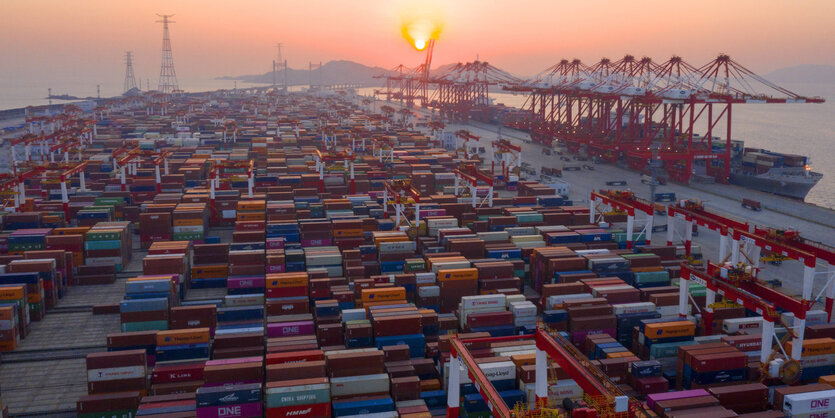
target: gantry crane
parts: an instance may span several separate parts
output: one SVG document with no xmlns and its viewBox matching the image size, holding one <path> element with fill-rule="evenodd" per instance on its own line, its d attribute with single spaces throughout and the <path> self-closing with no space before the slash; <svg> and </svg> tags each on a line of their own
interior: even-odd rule
<svg viewBox="0 0 835 418">
<path fill-rule="evenodd" d="M 764 250 L 779 254 L 787 259 L 795 260 L 803 263 L 803 269 L 801 295 L 802 300 L 816 301 L 826 292 L 825 308 L 829 319 L 831 320 L 835 296 L 835 272 L 832 268 L 835 264 L 835 248 L 808 240 L 803 239 L 794 233 L 788 235 L 769 228 L 762 228 L 747 222 L 741 222 L 729 217 L 704 208 L 703 203 L 693 200 L 685 200 L 668 206 L 668 226 L 667 237 L 668 245 L 672 245 L 675 236 L 671 230 L 677 215 L 684 217 L 686 222 L 685 237 L 685 246 L 688 256 L 692 234 L 692 223 L 720 232 L 719 260 L 723 263 L 729 258 L 732 265 L 738 265 L 744 257 L 755 268 L 759 267 L 760 251 Z M 827 280 L 819 295 L 812 296 L 815 277 L 822 274 Z M 819 273 L 816 269 L 819 261 L 827 263 L 829 268 Z"/>
<path fill-rule="evenodd" d="M 642 228 L 638 235 L 644 234 L 647 245 L 651 243 L 653 222 L 654 206 L 650 201 L 637 197 L 632 191 L 608 190 L 601 190 L 597 192 L 592 191 L 590 197 L 590 223 L 595 223 L 600 220 L 596 217 L 597 211 L 599 205 L 605 205 L 610 207 L 615 210 L 626 213 L 627 219 L 626 244 L 627 248 L 632 248 L 634 240 L 634 229 L 636 221 Z M 636 215 L 643 215 L 642 217 L 636 219 Z"/>
<path fill-rule="evenodd" d="M 462 148 L 465 154 L 468 159 L 472 159 L 474 155 L 478 155 L 477 151 L 473 152 L 473 147 L 477 148 L 480 137 L 476 135 L 472 134 L 467 130 L 462 129 L 455 132 L 456 137 L 462 139 L 464 142 Z"/>
<path fill-rule="evenodd" d="M 555 140 L 563 141 L 570 152 L 588 154 L 612 163 L 623 159 L 635 170 L 644 171 L 651 160 L 660 160 L 672 179 L 687 183 L 696 166 L 723 183 L 728 181 L 732 154 L 732 108 L 734 104 L 757 103 L 823 103 L 821 97 L 804 97 L 765 80 L 724 54 L 720 55 L 701 67 L 692 66 L 676 55 L 661 64 L 647 57 L 639 59 L 629 54 L 616 62 L 605 58 L 592 65 L 586 65 L 578 60 L 563 60 L 532 79 L 515 85 L 507 85 L 506 90 L 527 94 L 528 98 L 518 119 L 506 121 L 509 125 L 529 131 L 534 141 L 549 144 Z M 725 136 L 721 141 L 721 147 L 714 147 L 715 138 L 720 132 Z"/>
<path fill-rule="evenodd" d="M 506 182 L 510 181 L 510 173 L 518 173 L 522 165 L 522 156 L 521 147 L 518 146 L 511 143 L 507 140 L 499 139 L 491 143 L 494 155 L 493 161 L 491 161 L 491 172 L 495 173 L 495 155 L 497 152 L 501 157 L 501 174 Z"/>
<path fill-rule="evenodd" d="M 667 205 L 667 246 L 673 245 L 677 231 L 676 224 L 679 219 L 684 218 L 685 226 L 683 241 L 686 257 L 691 255 L 692 232 L 693 224 L 720 232 L 719 255 L 719 261 L 724 262 L 731 253 L 735 258 L 731 261 L 735 264 L 739 262 L 740 244 L 738 235 L 733 241 L 728 240 L 734 237 L 731 230 L 744 231 L 749 231 L 749 224 L 715 212 L 705 209 L 703 203 L 694 199 L 687 199 Z"/>
<path fill-rule="evenodd" d="M 398 180 L 388 180 L 384 181 L 383 199 L 383 211 L 384 217 L 388 217 L 388 205 L 391 204 L 395 211 L 395 227 L 399 228 L 401 224 L 401 220 L 405 221 L 409 227 L 408 231 L 412 239 L 416 238 L 420 222 L 420 193 L 412 187 L 410 179 L 400 179 Z M 406 206 L 411 198 L 414 202 L 414 222 L 411 222 L 406 212 Z"/>
<path fill-rule="evenodd" d="M 680 316 L 685 317 L 687 312 L 688 290 L 690 281 L 704 285 L 706 289 L 706 304 L 703 316 L 705 323 L 713 323 L 713 306 L 716 302 L 717 294 L 763 316 L 762 342 L 760 359 L 761 363 L 767 363 L 772 353 L 772 342 L 775 338 L 774 331 L 774 323 L 782 323 L 780 311 L 791 312 L 795 317 L 794 327 L 785 326 L 793 341 L 791 354 L 784 353 L 787 357 L 799 362 L 801 357 L 806 315 L 813 305 L 809 299 L 797 299 L 772 289 L 756 280 L 756 269 L 750 266 L 708 263 L 707 272 L 701 272 L 682 262 L 680 275 L 679 312 Z"/>
<path fill-rule="evenodd" d="M 464 164 L 459 168 L 454 170 L 455 178 L 454 194 L 459 197 L 459 192 L 469 189 L 473 209 L 474 208 L 480 207 L 486 203 L 488 207 L 493 207 L 493 202 L 494 180 L 493 176 L 484 173 L 472 164 Z M 479 203 L 478 196 L 479 192 L 478 183 L 480 181 L 485 182 L 487 186 L 485 198 Z"/>
<path fill-rule="evenodd" d="M 242 169 L 246 170 L 247 182 L 247 197 L 251 199 L 253 196 L 254 180 L 253 176 L 255 169 L 255 165 L 254 160 L 244 161 L 237 161 L 225 160 L 223 161 L 213 161 L 211 166 L 209 172 L 210 212 L 212 223 L 217 219 L 216 198 L 216 190 L 220 188 L 220 177 L 229 175 L 226 170 L 230 170 Z"/>
<path fill-rule="evenodd" d="M 467 344 L 479 342 L 495 342 L 529 340 L 534 340 L 536 349 L 536 366 L 535 377 L 536 409 L 525 413 L 521 416 L 537 416 L 538 412 L 553 406 L 548 401 L 548 358 L 557 363 L 581 387 L 590 406 L 595 409 L 598 417 L 627 417 L 644 416 L 642 407 L 639 402 L 624 395 L 608 377 L 558 333 L 551 333 L 539 327 L 535 334 L 502 337 L 470 338 L 463 339 L 457 336 L 450 338 L 449 386 L 447 390 L 447 417 L 458 417 L 460 409 L 460 367 L 464 368 L 468 377 L 474 384 L 485 401 L 493 416 L 502 418 L 516 416 L 500 396 L 467 349 Z"/>
</svg>

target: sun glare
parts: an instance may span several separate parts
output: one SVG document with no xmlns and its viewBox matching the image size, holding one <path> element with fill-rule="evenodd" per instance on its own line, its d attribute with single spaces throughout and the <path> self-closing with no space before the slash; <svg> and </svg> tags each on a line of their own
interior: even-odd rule
<svg viewBox="0 0 835 418">
<path fill-rule="evenodd" d="M 430 40 L 437 39 L 441 32 L 442 26 L 439 17 L 429 17 L 424 16 L 404 19 L 401 28 L 402 34 L 405 40 L 418 51 L 424 50 L 427 46 Z"/>
</svg>

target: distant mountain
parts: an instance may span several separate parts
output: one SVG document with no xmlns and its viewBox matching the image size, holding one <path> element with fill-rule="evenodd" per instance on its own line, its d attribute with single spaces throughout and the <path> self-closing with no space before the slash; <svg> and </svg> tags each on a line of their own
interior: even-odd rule
<svg viewBox="0 0 835 418">
<path fill-rule="evenodd" d="M 298 69 L 288 68 L 287 73 L 287 84 L 292 85 L 321 84 L 367 84 L 382 85 L 382 80 L 372 78 L 390 71 L 383 68 L 366 66 L 352 61 L 342 60 L 328 62 L 322 65 L 321 69 L 315 68 L 312 72 L 307 69 Z M 269 84 L 273 83 L 273 72 L 257 75 L 227 76 L 216 78 L 222 80 L 236 80 L 245 82 Z M 282 70 L 275 73 L 276 83 L 280 85 L 284 83 L 284 75 Z"/>
<path fill-rule="evenodd" d="M 835 66 L 825 65 L 818 65 L 808 64 L 782 68 L 765 75 L 764 76 L 767 80 L 780 83 L 784 82 L 795 83 L 835 83 Z"/>
</svg>

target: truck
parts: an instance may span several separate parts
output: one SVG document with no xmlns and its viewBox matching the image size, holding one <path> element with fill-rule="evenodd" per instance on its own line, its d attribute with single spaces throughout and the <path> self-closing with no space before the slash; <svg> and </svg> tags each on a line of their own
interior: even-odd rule
<svg viewBox="0 0 835 418">
<path fill-rule="evenodd" d="M 762 210 L 762 206 L 760 202 L 751 199 L 743 198 L 741 204 L 742 207 L 745 208 L 755 211 L 760 211 Z"/>
<path fill-rule="evenodd" d="M 562 176 L 562 170 L 558 168 L 551 167 L 547 167 L 543 166 L 541 170 L 542 174 L 551 176 L 560 177 Z"/>
</svg>

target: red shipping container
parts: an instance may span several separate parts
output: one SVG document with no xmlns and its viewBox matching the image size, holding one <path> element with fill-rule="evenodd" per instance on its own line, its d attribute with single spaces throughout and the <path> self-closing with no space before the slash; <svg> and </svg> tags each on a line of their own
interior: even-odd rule
<svg viewBox="0 0 835 418">
<path fill-rule="evenodd" d="M 478 313 L 467 315 L 466 322 L 470 328 L 487 327 L 493 326 L 508 325 L 513 323 L 513 314 L 509 311 L 502 311 L 500 312 Z"/>
</svg>

